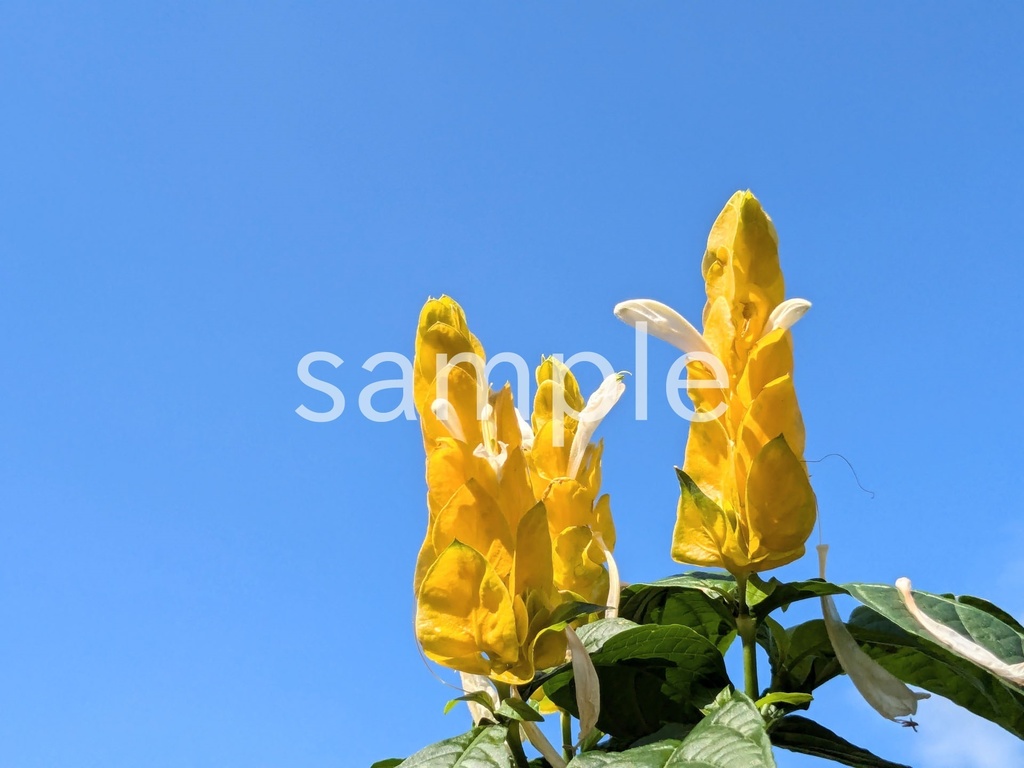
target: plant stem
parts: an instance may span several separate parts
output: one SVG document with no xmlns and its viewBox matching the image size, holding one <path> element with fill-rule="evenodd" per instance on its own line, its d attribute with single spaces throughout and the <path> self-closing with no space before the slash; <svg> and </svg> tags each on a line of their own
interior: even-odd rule
<svg viewBox="0 0 1024 768">
<path fill-rule="evenodd" d="M 742 641 L 744 669 L 745 694 L 755 701 L 758 697 L 759 689 L 757 673 L 756 619 L 750 614 L 746 598 L 747 576 L 737 577 L 737 584 L 739 604 L 739 610 L 737 618 L 737 629 Z"/>
<path fill-rule="evenodd" d="M 529 768 L 527 758 L 522 743 L 522 737 L 518 723 L 513 722 L 508 725 L 506 742 L 513 757 L 517 768 Z M 495 686 L 498 694 L 499 704 L 506 699 L 511 698 L 511 685 L 495 681 Z"/>
<path fill-rule="evenodd" d="M 572 717 L 567 711 L 561 710 L 561 727 L 563 747 L 563 755 L 567 763 L 573 759 L 575 752 L 573 745 L 571 734 Z"/>
<path fill-rule="evenodd" d="M 508 728 L 506 741 L 513 756 L 517 768 L 529 768 L 527 758 L 522 743 L 522 738 L 518 722 L 510 722 Z"/>
</svg>

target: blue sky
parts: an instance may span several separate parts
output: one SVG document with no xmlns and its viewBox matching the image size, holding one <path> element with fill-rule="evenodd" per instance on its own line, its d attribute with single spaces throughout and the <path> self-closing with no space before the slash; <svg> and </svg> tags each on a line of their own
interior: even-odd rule
<svg viewBox="0 0 1024 768">
<path fill-rule="evenodd" d="M 1022 237 L 1022 9 L 1013 3 L 868 6 L 861 4 L 498 4 L 381 2 L 352 4 L 8 4 L 0 14 L 0 268 L 3 376 L 0 403 L 0 607 L 0 764 L 7 766 L 360 766 L 462 731 L 464 714 L 440 712 L 451 693 L 427 671 L 413 644 L 411 574 L 426 519 L 419 425 L 403 420 L 373 424 L 358 413 L 358 391 L 395 370 L 363 371 L 362 362 L 382 350 L 411 354 L 417 312 L 428 294 L 456 296 L 489 351 L 514 351 L 533 361 L 543 353 L 593 350 L 631 371 L 633 333 L 610 314 L 618 300 L 654 296 L 696 320 L 704 300 L 699 265 L 709 225 L 733 190 L 752 188 L 776 222 L 789 295 L 810 298 L 815 307 L 796 329 L 797 384 L 808 432 L 808 459 L 841 452 L 855 467 L 866 494 L 840 459 L 812 465 L 834 580 L 892 581 L 907 574 L 920 589 L 978 594 L 1023 614 L 1024 524 L 1019 518 Z M 637 582 L 684 570 L 667 556 L 686 429 L 658 391 L 673 354 L 651 340 L 651 419 L 634 421 L 632 390 L 601 428 L 624 579 Z M 1021 743 L 937 700 L 922 704 L 919 734 L 880 720 L 842 679 L 825 687 L 815 710 L 823 722 L 884 756 L 926 768 L 1003 766 L 1024 760 Z M 330 402 L 297 380 L 298 359 L 322 349 L 345 361 L 318 371 L 345 392 L 348 407 L 338 420 L 317 425 L 296 416 L 299 404 L 325 411 Z M 812 554 L 778 575 L 815 576 Z M 825 764 L 780 753 L 783 768 Z"/>
</svg>

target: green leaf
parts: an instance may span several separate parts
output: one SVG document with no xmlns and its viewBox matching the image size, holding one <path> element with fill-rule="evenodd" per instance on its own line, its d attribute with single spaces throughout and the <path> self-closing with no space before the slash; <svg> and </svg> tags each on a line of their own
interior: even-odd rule
<svg viewBox="0 0 1024 768">
<path fill-rule="evenodd" d="M 1024 738 L 1024 691 L 1003 681 L 988 671 L 938 645 L 907 611 L 896 589 L 885 585 L 847 584 L 843 588 L 866 605 L 853 611 L 847 627 L 869 655 L 904 682 L 946 697 L 978 715 L 994 722 L 1019 737 Z M 782 639 L 772 627 L 763 630 L 759 638 L 769 651 L 772 673 L 770 691 L 810 692 L 842 672 L 835 658 L 822 621 L 814 620 L 787 630 Z M 919 606 L 934 618 L 979 643 L 1010 664 L 1023 659 L 1024 638 L 1014 625 L 1003 620 L 1001 610 L 984 601 L 914 592 Z"/>
<path fill-rule="evenodd" d="M 788 653 L 789 641 L 789 636 L 786 629 L 778 622 L 769 616 L 765 616 L 757 625 L 756 634 L 756 640 L 765 650 L 774 669 Z"/>
<path fill-rule="evenodd" d="M 671 588 L 699 590 L 712 597 L 719 597 L 736 601 L 736 583 L 734 578 L 728 574 L 696 571 L 669 577 L 654 582 L 644 583 L 634 583 L 623 589 L 621 602 L 625 603 L 627 597 L 651 588 Z"/>
<path fill-rule="evenodd" d="M 476 727 L 465 734 L 430 745 L 411 756 L 399 764 L 400 768 L 508 768 L 510 755 L 505 743 L 507 727 L 499 725 Z"/>
<path fill-rule="evenodd" d="M 695 726 L 693 723 L 684 724 L 678 723 L 670 723 L 661 727 L 655 732 L 651 734 L 632 741 L 630 743 L 623 745 L 621 749 L 638 747 L 668 740 L 672 740 L 680 742 L 692 731 Z"/>
<path fill-rule="evenodd" d="M 693 628 L 713 642 L 724 653 L 736 635 L 735 613 L 736 605 L 734 595 L 736 584 L 731 577 L 705 573 L 691 573 L 648 584 L 634 584 L 624 590 L 620 604 L 620 616 L 640 624 L 678 624 Z"/>
<path fill-rule="evenodd" d="M 681 740 L 668 739 L 616 753 L 586 752 L 569 763 L 571 768 L 775 768 L 776 764 L 762 718 L 751 700 L 739 692 L 728 692 L 716 699 L 705 717 Z"/>
<path fill-rule="evenodd" d="M 766 631 L 771 632 L 769 656 L 772 676 L 769 691 L 810 693 L 826 682 L 844 672 L 835 657 L 823 620 L 815 619 L 784 630 L 778 624 L 770 625 Z"/>
<path fill-rule="evenodd" d="M 684 741 L 667 767 L 695 765 L 728 768 L 775 768 L 775 762 L 763 719 L 752 701 L 742 693 L 733 690 L 727 697 L 719 696 L 714 708 L 708 711 L 707 717 L 698 724 Z"/>
<path fill-rule="evenodd" d="M 756 574 L 752 574 L 748 580 L 747 600 L 753 614 L 760 619 L 779 608 L 786 610 L 793 602 L 830 595 L 845 594 L 846 590 L 840 586 L 818 579 L 786 583 L 773 578 L 766 582 Z"/>
<path fill-rule="evenodd" d="M 604 738 L 605 734 L 595 727 L 590 733 L 579 742 L 579 751 L 582 753 L 594 749 L 599 742 Z"/>
<path fill-rule="evenodd" d="M 599 613 L 603 614 L 608 606 L 594 604 L 580 601 L 571 601 L 560 605 L 556 607 L 548 621 L 549 625 L 565 624 L 579 617 L 595 613 Z"/>
<path fill-rule="evenodd" d="M 445 706 L 443 712 L 446 716 L 459 702 L 473 702 L 478 704 L 493 712 L 494 710 L 494 703 L 491 697 L 486 693 L 482 691 L 474 691 L 448 701 Z"/>
<path fill-rule="evenodd" d="M 534 722 L 543 722 L 543 716 L 526 702 L 520 699 L 506 698 L 495 712 L 496 715 L 504 717 L 510 720 Z"/>
<path fill-rule="evenodd" d="M 954 598 L 957 602 L 977 608 L 995 617 L 1018 633 L 1024 635 L 1024 626 L 1015 618 L 1009 613 L 988 601 L 982 598 L 967 595 L 963 595 L 958 597 Z"/>
<path fill-rule="evenodd" d="M 400 758 L 391 758 L 378 761 L 372 764 L 369 768 L 395 768 L 404 761 Z"/>
<path fill-rule="evenodd" d="M 638 626 L 635 622 L 619 617 L 603 619 L 585 625 L 576 630 L 577 635 L 589 653 L 593 653 L 601 649 L 606 641 L 612 637 L 628 629 Z"/>
<path fill-rule="evenodd" d="M 1010 664 L 1024 662 L 1024 635 L 1016 628 L 1020 625 L 1011 619 L 1012 625 L 1004 619 L 1005 612 L 989 603 L 976 598 L 970 598 L 966 601 L 914 590 L 914 597 L 919 607 L 932 618 L 987 649 L 999 658 Z M 847 584 L 847 591 L 864 604 L 910 633 L 929 641 L 931 637 L 907 610 L 897 589 L 885 585 Z"/>
<path fill-rule="evenodd" d="M 854 768 L 907 768 L 909 767 L 879 758 L 870 752 L 850 743 L 823 726 L 809 719 L 796 715 L 788 715 L 775 722 L 769 732 L 773 744 L 791 751 L 832 760 Z"/>
<path fill-rule="evenodd" d="M 875 660 L 903 681 L 946 697 L 978 715 L 994 722 L 1020 738 L 1024 738 L 1024 692 L 985 669 L 939 646 L 908 612 L 895 588 L 883 585 L 849 584 L 846 589 L 866 606 L 854 610 L 848 625 L 852 634 Z M 1024 661 L 1024 637 L 995 613 L 982 609 L 977 603 L 915 591 L 915 598 L 920 608 L 935 619 L 984 647 L 1009 664 Z"/>
<path fill-rule="evenodd" d="M 808 693 L 772 692 L 761 697 L 755 703 L 759 710 L 767 706 L 772 706 L 783 704 L 806 708 L 806 706 L 813 700 L 813 696 Z"/>
<path fill-rule="evenodd" d="M 700 708 L 709 705 L 721 689 L 730 684 L 722 655 L 707 638 L 690 628 L 677 625 L 643 625 L 625 629 L 604 640 L 602 647 L 591 655 L 601 686 L 601 711 L 597 726 L 602 732 L 623 737 L 638 737 L 652 733 L 666 723 L 693 723 L 701 720 Z M 563 665 L 525 688 L 524 698 L 542 684 L 545 692 L 557 705 L 578 716 L 571 665 Z"/>
<path fill-rule="evenodd" d="M 606 753 L 602 752 L 589 752 L 579 755 L 568 764 L 568 768 L 603 768 L 607 767 L 622 768 L 665 768 L 678 747 L 680 742 L 672 740 L 667 740 L 630 749 L 623 752 Z"/>
</svg>

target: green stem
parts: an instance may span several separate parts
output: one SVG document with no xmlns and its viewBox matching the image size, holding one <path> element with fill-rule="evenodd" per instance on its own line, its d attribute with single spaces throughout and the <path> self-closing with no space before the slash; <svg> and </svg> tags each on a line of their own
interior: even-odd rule
<svg viewBox="0 0 1024 768">
<path fill-rule="evenodd" d="M 737 618 L 737 629 L 742 641 L 744 669 L 745 694 L 755 701 L 758 697 L 759 691 L 757 670 L 756 618 L 749 612 L 746 596 L 747 576 L 737 577 L 737 584 L 739 603 L 739 610 Z"/>
<path fill-rule="evenodd" d="M 516 722 L 509 723 L 506 740 L 515 762 L 516 768 L 529 768 L 528 764 L 528 760 L 523 747 L 519 724 Z"/>
<path fill-rule="evenodd" d="M 563 747 L 563 755 L 567 763 L 571 761 L 575 755 L 575 751 L 572 740 L 571 733 L 572 717 L 566 710 L 561 710 L 561 728 Z"/>
<path fill-rule="evenodd" d="M 522 736 L 518 723 L 514 722 L 509 724 L 506 737 L 506 742 L 513 757 L 517 768 L 529 768 L 527 758 L 522 743 Z M 506 699 L 511 697 L 511 685 L 495 681 L 495 684 L 499 699 L 499 704 Z"/>
</svg>

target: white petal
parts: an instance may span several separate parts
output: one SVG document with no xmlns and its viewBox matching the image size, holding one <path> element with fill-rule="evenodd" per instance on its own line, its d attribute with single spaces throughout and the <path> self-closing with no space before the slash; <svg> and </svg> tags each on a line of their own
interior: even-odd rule
<svg viewBox="0 0 1024 768">
<path fill-rule="evenodd" d="M 917 605 L 911 593 L 911 582 L 905 576 L 897 580 L 896 585 L 909 612 L 938 643 L 960 656 L 988 670 L 999 677 L 1018 685 L 1024 685 L 1024 663 L 1010 665 L 1003 661 L 983 647 L 973 642 L 951 628 L 936 621 L 923 612 Z"/>
<path fill-rule="evenodd" d="M 765 326 L 762 336 L 780 328 L 787 330 L 793 326 L 813 305 L 805 299 L 795 298 L 782 301 L 770 314 Z"/>
<path fill-rule="evenodd" d="M 831 596 L 825 596 L 820 599 L 827 633 L 838 661 L 861 695 L 879 714 L 890 720 L 915 714 L 918 700 L 928 698 L 930 694 L 915 692 L 869 657 L 860 647 L 840 618 Z M 824 578 L 824 562 L 827 546 L 819 544 L 818 549 L 822 578 Z"/>
<path fill-rule="evenodd" d="M 492 467 L 498 480 L 501 480 L 502 473 L 504 464 L 508 458 L 507 443 L 501 441 L 497 441 L 498 451 L 494 453 L 482 443 L 477 445 L 474 449 L 473 456 L 486 460 Z"/>
<path fill-rule="evenodd" d="M 431 403 L 431 411 L 446 428 L 452 437 L 461 442 L 465 442 L 465 437 L 461 422 L 456 411 L 446 399 L 442 398 L 438 398 Z"/>
<path fill-rule="evenodd" d="M 578 711 L 579 711 L 580 728 L 579 743 L 584 740 L 596 726 L 600 711 L 600 686 L 595 667 L 584 645 L 571 627 L 566 627 L 565 631 L 571 656 Z"/>
<path fill-rule="evenodd" d="M 621 585 L 618 567 L 611 551 L 606 545 L 601 534 L 593 531 L 593 538 L 604 555 L 608 566 L 609 578 L 609 587 L 607 599 L 607 607 L 604 618 L 617 618 L 620 600 Z"/>
<path fill-rule="evenodd" d="M 525 419 L 517 407 L 515 411 L 521 435 L 521 442 L 524 450 L 528 451 L 532 449 L 535 437 L 531 424 Z"/>
<path fill-rule="evenodd" d="M 711 349 L 699 331 L 681 315 L 669 306 L 651 299 L 640 299 L 621 302 L 613 309 L 616 317 L 634 327 L 640 322 L 646 323 L 647 333 L 671 344 L 686 353 L 701 352 L 712 354 Z"/>
<path fill-rule="evenodd" d="M 465 693 L 483 692 L 489 696 L 495 707 L 499 706 L 497 692 L 490 680 L 486 676 L 464 673 L 460 672 L 462 687 Z M 466 703 L 472 717 L 474 725 L 478 725 L 481 720 L 492 715 L 485 707 L 475 701 L 467 701 Z"/>
<path fill-rule="evenodd" d="M 609 375 L 590 397 L 580 414 L 579 423 L 570 448 L 567 473 L 568 477 L 575 478 L 590 440 L 603 419 L 620 398 L 626 388 L 623 382 L 624 375 L 620 373 Z"/>
<path fill-rule="evenodd" d="M 861 649 L 840 618 L 830 595 L 821 598 L 826 629 L 838 661 L 864 699 L 881 715 L 890 720 L 916 714 L 918 699 L 928 698 L 929 694 L 911 691 L 905 684 L 874 661 Z"/>
<path fill-rule="evenodd" d="M 566 763 L 562 757 L 546 737 L 535 722 L 523 721 L 520 725 L 531 744 L 536 748 L 547 761 L 551 768 L 566 768 Z"/>
</svg>

